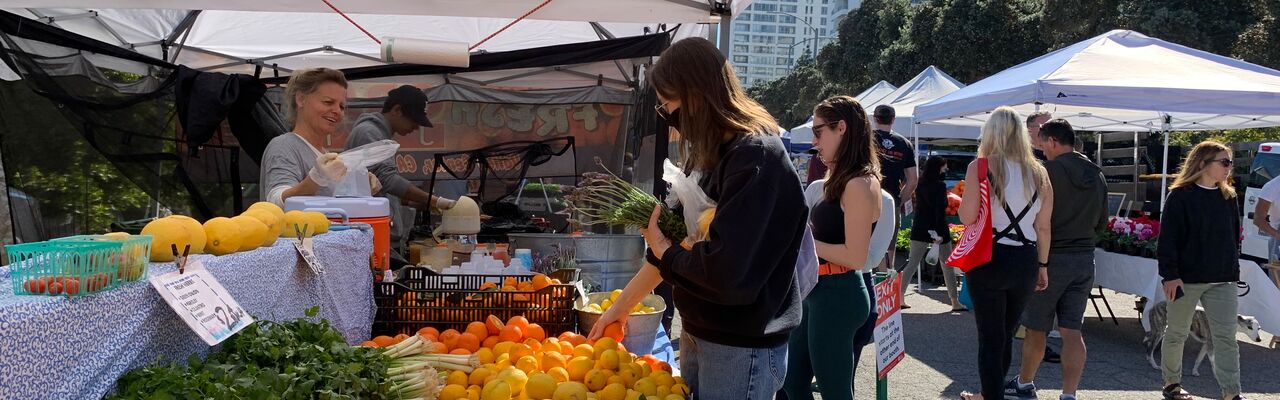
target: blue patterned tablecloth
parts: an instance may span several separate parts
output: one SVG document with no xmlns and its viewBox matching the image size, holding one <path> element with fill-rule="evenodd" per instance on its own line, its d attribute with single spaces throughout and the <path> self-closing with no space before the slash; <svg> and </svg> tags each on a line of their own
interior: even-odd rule
<svg viewBox="0 0 1280 400">
<path fill-rule="evenodd" d="M 79 297 L 15 296 L 7 269 L 0 267 L 0 399 L 98 399 L 114 387 L 116 380 L 126 371 L 161 360 L 185 361 L 191 354 L 205 355 L 211 349 L 183 323 L 145 278 L 108 292 Z M 315 249 L 327 272 L 319 278 L 298 262 L 298 254 L 291 244 L 281 239 L 274 247 L 217 257 L 209 255 L 195 255 L 241 305 L 257 320 L 287 320 L 302 317 L 308 307 L 320 305 L 320 316 L 330 321 L 352 345 L 368 339 L 375 311 L 368 260 L 372 252 L 371 234 L 353 230 L 316 236 Z M 174 271 L 173 263 L 150 264 L 149 276 Z"/>
</svg>

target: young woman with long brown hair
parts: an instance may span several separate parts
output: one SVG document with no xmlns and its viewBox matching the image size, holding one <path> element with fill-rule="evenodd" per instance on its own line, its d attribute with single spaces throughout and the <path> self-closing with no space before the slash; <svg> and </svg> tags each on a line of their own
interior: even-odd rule
<svg viewBox="0 0 1280 400">
<path fill-rule="evenodd" d="M 881 212 L 893 212 L 881 209 L 879 164 L 873 134 L 865 111 L 855 99 L 849 96 L 835 96 L 816 106 L 813 113 L 815 147 L 819 156 L 829 167 L 821 201 L 813 206 L 811 219 L 818 256 L 823 262 L 820 267 L 818 283 L 803 301 L 803 320 L 791 337 L 788 350 L 788 368 L 784 386 L 789 400 L 812 399 L 811 381 L 816 377 L 822 399 L 854 399 L 853 380 L 857 362 L 854 358 L 855 334 L 870 314 L 870 301 L 860 270 L 868 256 L 871 236 Z"/>
<path fill-rule="evenodd" d="M 1004 398 L 1005 381 L 1012 359 L 1012 340 L 1033 289 L 1038 291 L 1047 288 L 1053 194 L 1045 169 L 1035 158 L 1021 117 L 1011 107 L 1000 107 L 993 111 L 982 128 L 978 157 L 987 159 L 990 178 L 991 223 L 994 237 L 990 261 L 969 271 L 967 276 L 978 335 L 978 369 L 981 386 L 981 394 L 962 392 L 961 397 L 966 400 L 999 400 Z M 977 160 L 969 164 L 966 175 L 966 189 L 958 212 L 964 225 L 976 224 L 980 200 Z M 1018 385 L 1015 378 L 1008 385 Z"/>
<path fill-rule="evenodd" d="M 648 75 L 659 97 L 658 114 L 686 140 L 685 167 L 703 171 L 702 189 L 718 205 L 706 240 L 692 244 L 689 251 L 665 237 L 656 227 L 657 209 L 644 237 L 651 251 L 646 264 L 595 326 L 590 336 L 599 337 L 604 326 L 614 321 L 625 321 L 627 311 L 662 280 L 671 284 L 682 321 L 680 368 L 696 399 L 770 399 L 781 386 L 786 369 L 787 340 L 801 319 L 801 299 L 795 273 L 795 264 L 804 235 L 807 211 L 799 178 L 777 133 L 781 130 L 766 110 L 746 95 L 730 65 L 715 46 L 701 37 L 678 41 L 664 52 Z"/>
<path fill-rule="evenodd" d="M 1238 302 L 1236 282 L 1240 280 L 1239 259 L 1240 216 L 1235 191 L 1230 182 L 1233 163 L 1231 149 L 1219 142 L 1207 141 L 1196 145 L 1185 160 L 1167 198 L 1161 218 L 1161 232 L 1158 241 L 1159 272 L 1167 302 L 1167 319 L 1161 357 L 1165 399 L 1180 400 L 1193 398 L 1181 386 L 1183 350 L 1197 305 L 1202 305 L 1208 318 L 1213 342 L 1213 369 L 1224 400 L 1241 399 L 1239 351 L 1235 333 Z"/>
</svg>

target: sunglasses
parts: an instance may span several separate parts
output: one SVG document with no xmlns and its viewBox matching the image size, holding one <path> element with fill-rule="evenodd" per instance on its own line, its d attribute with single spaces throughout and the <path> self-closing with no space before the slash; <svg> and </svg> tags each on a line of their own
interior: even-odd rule
<svg viewBox="0 0 1280 400">
<path fill-rule="evenodd" d="M 833 121 L 835 122 L 830 122 L 822 124 L 814 125 L 813 129 L 814 139 L 820 139 L 821 135 L 821 129 L 825 127 L 833 127 L 841 121 Z"/>
<path fill-rule="evenodd" d="M 1216 162 L 1220 163 L 1223 167 L 1225 167 L 1229 168 L 1233 166 L 1234 162 L 1232 159 L 1228 158 L 1224 158 L 1222 159 L 1210 160 L 1206 160 L 1206 162 Z"/>
<path fill-rule="evenodd" d="M 664 118 L 662 119 L 667 120 L 670 118 L 670 114 L 665 108 L 669 101 L 655 106 L 655 111 L 659 117 Z"/>
</svg>

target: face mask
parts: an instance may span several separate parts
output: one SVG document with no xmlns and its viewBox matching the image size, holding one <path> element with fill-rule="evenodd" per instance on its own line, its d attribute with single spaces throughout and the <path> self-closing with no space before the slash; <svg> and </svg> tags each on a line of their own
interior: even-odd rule
<svg viewBox="0 0 1280 400">
<path fill-rule="evenodd" d="M 668 126 L 680 129 L 680 113 L 681 109 L 677 109 L 670 112 L 664 118 L 668 125 Z M 662 116 L 661 112 L 659 115 Z"/>
</svg>

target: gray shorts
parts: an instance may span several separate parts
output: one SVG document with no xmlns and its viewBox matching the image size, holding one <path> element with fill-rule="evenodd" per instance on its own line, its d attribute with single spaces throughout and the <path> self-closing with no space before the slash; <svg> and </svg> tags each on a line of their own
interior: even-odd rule
<svg viewBox="0 0 1280 400">
<path fill-rule="evenodd" d="M 1040 331 L 1049 331 L 1053 329 L 1056 317 L 1058 327 L 1075 330 L 1081 330 L 1090 293 L 1093 287 L 1094 277 L 1094 251 L 1066 253 L 1051 253 L 1049 258 L 1048 277 L 1048 288 L 1042 292 L 1035 292 L 1028 303 L 1023 316 L 1023 325 L 1029 329 Z"/>
</svg>

